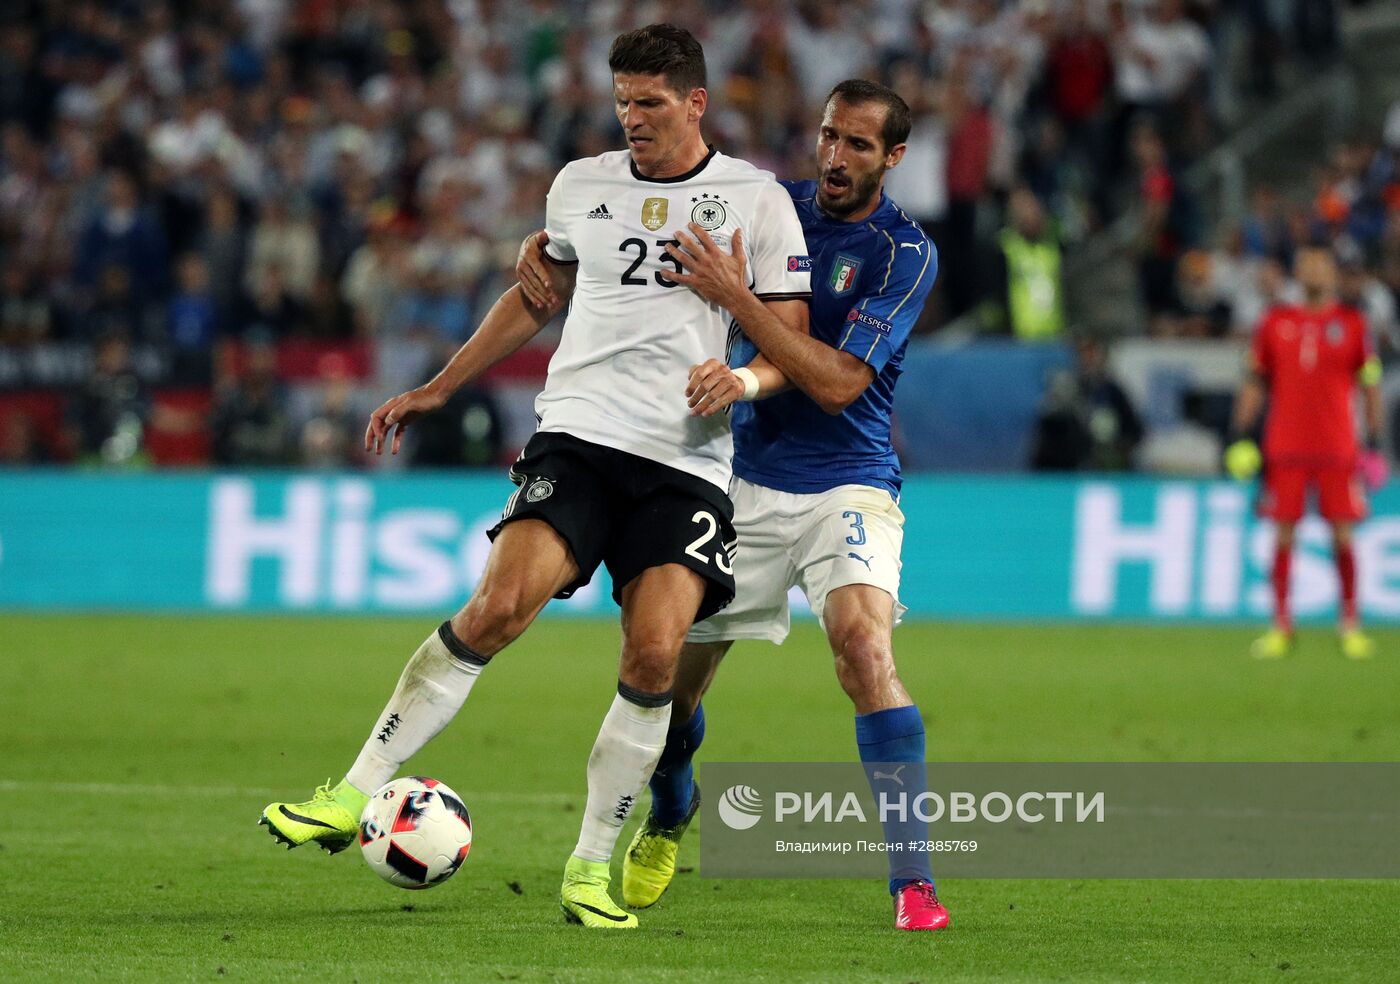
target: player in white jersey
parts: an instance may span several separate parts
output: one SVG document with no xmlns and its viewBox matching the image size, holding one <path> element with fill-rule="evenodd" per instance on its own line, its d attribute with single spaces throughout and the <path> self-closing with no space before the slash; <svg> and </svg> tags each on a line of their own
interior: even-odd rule
<svg viewBox="0 0 1400 984">
<path fill-rule="evenodd" d="M 690 625 L 724 607 L 733 597 L 731 505 L 727 496 L 732 448 L 726 419 L 691 416 L 684 388 L 692 365 L 726 358 L 732 320 L 727 312 L 659 275 L 679 268 L 664 251 L 676 218 L 697 222 L 724 243 L 741 226 L 753 273 L 749 283 L 778 319 L 797 330 L 805 325 L 809 275 L 787 259 L 804 254 L 803 233 L 790 199 L 770 175 L 706 147 L 699 125 L 707 104 L 703 51 L 687 31 L 656 24 L 617 37 L 610 52 L 615 104 L 630 149 L 568 164 L 556 179 L 547 203 L 552 289 L 560 302 L 542 309 L 526 304 L 518 287 L 505 292 L 473 336 L 430 383 L 389 400 L 371 415 L 366 450 L 398 452 L 405 427 L 528 340 L 571 300 L 561 342 L 537 405 L 541 426 L 510 473 L 519 488 L 506 504 L 481 581 L 465 607 L 431 634 L 409 661 L 382 716 L 344 780 L 302 803 L 270 803 L 259 820 L 291 847 L 313 840 L 334 853 L 352 843 L 366 799 L 454 717 L 487 662 L 523 632 L 552 597 L 567 597 L 606 564 L 622 611 L 623 644 L 616 697 L 603 722 L 587 766 L 588 796 L 579 840 L 566 865 L 560 903 L 568 920 L 594 928 L 631 928 L 638 922 L 609 895 L 609 862 L 617 837 L 665 745 L 678 655 Z M 764 393 L 787 385 L 775 367 L 759 358 L 748 366 L 753 387 Z"/>
<path fill-rule="evenodd" d="M 727 354 L 732 321 L 729 314 L 664 276 L 662 270 L 680 273 L 679 263 L 664 252 L 676 226 L 693 221 L 727 247 L 736 228 L 753 238 L 751 287 L 761 300 L 805 299 L 809 293 L 806 274 L 789 269 L 788 258 L 806 249 L 791 199 L 770 174 L 712 149 L 687 172 L 662 179 L 645 177 L 627 150 L 567 164 L 557 177 L 548 197 L 545 258 L 557 265 L 577 264 L 577 283 L 562 342 L 550 362 L 548 381 L 536 404 L 542 433 L 565 432 L 588 441 L 636 453 L 706 480 L 727 491 L 733 451 L 728 420 L 722 415 L 700 418 L 690 415 L 685 390 L 690 367 Z"/>
</svg>

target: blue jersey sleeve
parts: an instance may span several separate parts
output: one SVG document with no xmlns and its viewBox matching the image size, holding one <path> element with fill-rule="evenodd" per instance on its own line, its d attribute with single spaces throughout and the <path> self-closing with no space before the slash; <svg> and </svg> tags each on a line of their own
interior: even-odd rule
<svg viewBox="0 0 1400 984">
<path fill-rule="evenodd" d="M 840 332 L 838 349 L 853 354 L 871 366 L 878 374 L 906 341 L 919 317 L 937 274 L 937 256 L 933 243 L 926 238 L 891 243 L 891 251 L 864 286 L 864 293 L 853 304 L 846 316 L 846 327 Z"/>
</svg>

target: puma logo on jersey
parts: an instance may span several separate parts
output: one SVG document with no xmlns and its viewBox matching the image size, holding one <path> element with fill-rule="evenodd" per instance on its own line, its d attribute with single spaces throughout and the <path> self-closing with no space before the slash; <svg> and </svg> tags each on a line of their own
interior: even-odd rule
<svg viewBox="0 0 1400 984">
<path fill-rule="evenodd" d="M 897 245 L 901 248 L 914 248 L 919 255 L 922 255 L 923 242 L 918 242 L 910 243 L 902 242 Z"/>
<path fill-rule="evenodd" d="M 588 219 L 605 219 L 610 220 L 614 217 L 609 211 L 605 203 L 600 205 L 586 214 Z"/>
</svg>

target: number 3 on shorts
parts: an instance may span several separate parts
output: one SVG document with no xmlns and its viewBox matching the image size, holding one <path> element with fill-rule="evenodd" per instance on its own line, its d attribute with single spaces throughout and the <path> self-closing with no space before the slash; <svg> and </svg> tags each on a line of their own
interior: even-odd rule
<svg viewBox="0 0 1400 984">
<path fill-rule="evenodd" d="M 703 563 L 708 564 L 710 560 L 697 548 L 715 538 L 718 530 L 718 523 L 714 516 L 704 510 L 695 512 L 691 521 L 705 526 L 705 531 L 685 548 L 685 553 Z M 732 574 L 732 569 L 727 560 L 725 552 L 721 543 L 721 549 L 714 555 L 714 561 L 717 568 L 726 574 Z"/>
<path fill-rule="evenodd" d="M 858 546 L 866 544 L 866 533 L 863 526 L 863 516 L 861 512 L 855 511 L 846 511 L 842 513 L 842 519 L 852 519 L 850 526 L 855 534 L 846 536 L 846 543 L 853 546 Z"/>
</svg>

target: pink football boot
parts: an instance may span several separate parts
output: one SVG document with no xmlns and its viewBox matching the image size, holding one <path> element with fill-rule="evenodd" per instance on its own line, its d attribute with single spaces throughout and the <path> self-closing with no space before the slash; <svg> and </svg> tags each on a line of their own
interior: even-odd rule
<svg viewBox="0 0 1400 984">
<path fill-rule="evenodd" d="M 903 886 L 895 896 L 895 927 L 900 930 L 938 930 L 949 926 L 949 913 L 936 896 L 934 886 L 927 881 L 916 881 Z"/>
</svg>

